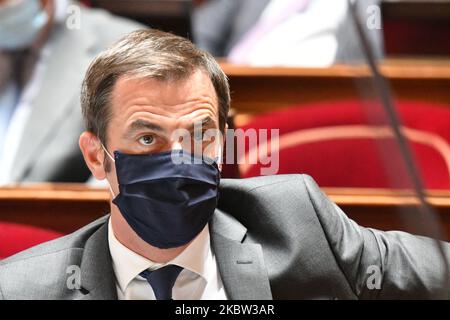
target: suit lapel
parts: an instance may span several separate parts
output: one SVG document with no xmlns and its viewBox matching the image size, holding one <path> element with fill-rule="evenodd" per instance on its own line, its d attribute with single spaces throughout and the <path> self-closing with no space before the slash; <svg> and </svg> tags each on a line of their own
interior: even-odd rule
<svg viewBox="0 0 450 320">
<path fill-rule="evenodd" d="M 22 136 L 15 159 L 15 165 L 12 171 L 12 180 L 23 180 L 27 170 L 39 156 L 39 152 L 53 136 L 56 132 L 56 128 L 68 113 L 68 109 L 78 105 L 80 85 L 84 75 L 84 71 L 90 62 L 92 55 L 91 51 L 95 43 L 95 39 L 91 33 L 82 33 L 76 30 L 68 30 L 63 26 L 56 26 L 50 38 L 49 56 L 38 89 L 38 93 L 31 102 L 33 106 Z"/>
<path fill-rule="evenodd" d="M 256 300 L 267 300 L 272 298 L 270 285 L 266 267 L 265 267 L 261 245 L 253 243 L 243 243 L 247 231 L 245 227 L 232 217 L 217 209 L 210 224 L 212 246 L 217 260 L 220 274 L 228 297 L 233 300 L 243 300 L 247 299 Z"/>
<path fill-rule="evenodd" d="M 115 277 L 110 254 L 108 240 L 108 218 L 105 223 L 90 237 L 86 243 L 81 264 L 81 289 L 79 290 L 82 295 L 81 299 L 96 300 L 117 300 L 116 278 Z"/>
</svg>

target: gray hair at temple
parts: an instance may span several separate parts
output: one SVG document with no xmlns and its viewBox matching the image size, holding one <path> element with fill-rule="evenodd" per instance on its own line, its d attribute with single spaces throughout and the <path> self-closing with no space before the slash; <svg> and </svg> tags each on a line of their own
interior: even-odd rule
<svg viewBox="0 0 450 320">
<path fill-rule="evenodd" d="M 99 54 L 89 66 L 82 86 L 81 99 L 81 106 L 85 124 L 87 130 L 93 133 L 106 145 L 106 132 L 111 113 L 109 105 L 111 93 L 118 78 L 125 75 L 137 78 L 152 78 L 164 81 L 186 80 L 194 71 L 202 70 L 208 75 L 215 89 L 218 101 L 219 115 L 219 128 L 224 133 L 225 126 L 230 104 L 230 96 L 228 79 L 214 58 L 208 53 L 196 47 L 192 42 L 185 38 L 168 33 L 153 29 L 135 31 L 125 36 L 111 47 Z"/>
</svg>

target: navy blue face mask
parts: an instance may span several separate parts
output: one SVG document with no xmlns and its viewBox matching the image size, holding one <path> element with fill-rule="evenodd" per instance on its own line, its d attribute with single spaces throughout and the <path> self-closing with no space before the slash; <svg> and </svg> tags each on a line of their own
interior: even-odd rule
<svg viewBox="0 0 450 320">
<path fill-rule="evenodd" d="M 113 199 L 113 203 L 119 208 L 123 216 L 132 229 L 145 241 L 149 244 L 162 249 L 178 247 L 186 244 L 195 238 L 207 224 L 215 210 L 218 198 L 218 187 L 220 179 L 220 172 L 216 163 L 209 158 L 201 159 L 181 150 L 175 150 L 156 154 L 142 155 L 132 155 L 114 151 L 115 164 L 119 187 L 119 194 Z"/>
</svg>

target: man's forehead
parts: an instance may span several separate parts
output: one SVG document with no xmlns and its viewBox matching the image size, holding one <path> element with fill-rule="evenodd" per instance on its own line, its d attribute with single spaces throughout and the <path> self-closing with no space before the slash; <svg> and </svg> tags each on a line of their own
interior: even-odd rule
<svg viewBox="0 0 450 320">
<path fill-rule="evenodd" d="M 118 125 L 117 121 L 123 124 L 129 124 L 137 119 L 147 115 L 167 117 L 177 119 L 181 123 L 191 117 L 197 118 L 203 115 L 208 115 L 216 121 L 218 121 L 219 108 L 218 101 L 214 87 L 206 73 L 200 71 L 194 73 L 187 78 L 176 81 L 165 80 L 163 81 L 152 78 L 140 78 L 125 76 L 118 79 L 115 85 L 111 99 L 112 115 L 112 121 Z"/>
<path fill-rule="evenodd" d="M 206 73 L 201 70 L 196 70 L 189 76 L 177 79 L 160 79 L 152 77 L 126 75 L 120 76 L 113 87 L 112 96 L 114 100 L 124 102 L 124 100 L 144 98 L 142 99 L 153 99 L 162 103 L 170 104 L 200 96 L 205 98 L 209 98 L 213 100 L 217 106 L 217 98 L 214 86 Z"/>
</svg>

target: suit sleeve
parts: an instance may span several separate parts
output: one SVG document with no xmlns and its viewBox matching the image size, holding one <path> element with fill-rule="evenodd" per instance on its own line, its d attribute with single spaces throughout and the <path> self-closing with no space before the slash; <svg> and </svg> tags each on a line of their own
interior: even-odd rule
<svg viewBox="0 0 450 320">
<path fill-rule="evenodd" d="M 413 235 L 403 232 L 395 231 L 385 232 L 360 226 L 346 216 L 342 210 L 328 199 L 310 176 L 303 176 L 310 198 L 335 258 L 346 277 L 350 285 L 359 298 L 366 299 L 448 299 L 450 294 L 446 288 L 449 279 L 445 272 L 445 266 L 443 258 L 438 249 L 435 241 L 429 238 Z M 442 242 L 445 252 L 445 259 L 450 262 L 450 243 Z"/>
</svg>

